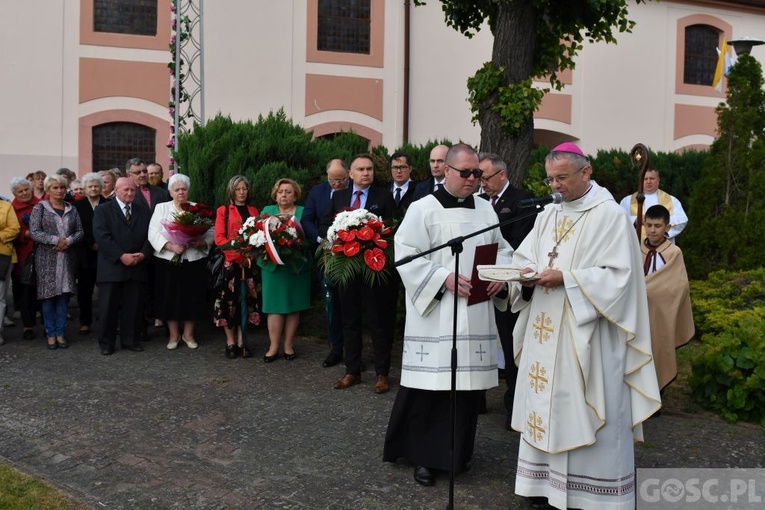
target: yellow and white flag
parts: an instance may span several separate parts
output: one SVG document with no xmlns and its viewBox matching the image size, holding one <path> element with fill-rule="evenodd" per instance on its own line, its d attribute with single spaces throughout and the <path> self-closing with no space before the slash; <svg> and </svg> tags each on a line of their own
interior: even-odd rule
<svg viewBox="0 0 765 510">
<path fill-rule="evenodd" d="M 712 85 L 718 93 L 718 94 L 722 92 L 722 78 L 724 74 L 727 74 L 726 63 L 728 51 L 727 41 L 723 37 L 721 48 L 717 50 L 719 54 Z"/>
</svg>

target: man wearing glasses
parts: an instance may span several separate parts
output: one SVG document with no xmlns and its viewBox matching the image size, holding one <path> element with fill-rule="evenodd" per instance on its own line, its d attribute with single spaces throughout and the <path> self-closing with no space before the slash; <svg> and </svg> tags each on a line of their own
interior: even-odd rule
<svg viewBox="0 0 765 510">
<path fill-rule="evenodd" d="M 155 207 L 159 203 L 170 201 L 170 196 L 167 190 L 149 184 L 148 170 L 146 162 L 139 158 L 131 158 L 126 165 L 127 176 L 131 178 L 136 186 L 136 202 L 141 204 L 146 207 L 153 213 Z"/>
<path fill-rule="evenodd" d="M 634 441 L 642 441 L 642 423 L 660 408 L 660 396 L 651 350 L 646 289 L 638 240 L 629 220 L 610 193 L 591 179 L 592 168 L 586 155 L 572 142 L 556 146 L 545 159 L 546 184 L 565 197 L 560 205 L 549 205 L 537 217 L 534 228 L 514 253 L 513 266 L 539 278 L 511 284 L 512 310 L 521 312 L 514 333 L 515 358 L 518 362 L 518 376 L 512 416 L 512 427 L 521 433 L 515 493 L 532 498 L 533 508 L 635 508 Z"/>
<path fill-rule="evenodd" d="M 397 152 L 390 157 L 390 164 L 392 183 L 390 188 L 392 196 L 396 205 L 396 217 L 401 219 L 412 201 L 414 196 L 416 183 L 410 177 L 412 168 L 410 155 L 405 153 Z"/>
<path fill-rule="evenodd" d="M 527 192 L 513 187 L 508 180 L 506 163 L 496 154 L 482 152 L 479 156 L 479 167 L 483 172 L 481 182 L 484 192 L 479 196 L 492 204 L 500 222 L 514 218 L 521 212 L 529 215 L 525 218 L 500 227 L 503 238 L 516 250 L 533 227 L 535 218 L 533 209 L 518 209 L 517 202 L 532 196 Z M 513 358 L 513 340 L 512 333 L 519 315 L 507 309 L 503 311 L 495 310 L 495 318 L 504 357 L 506 391 L 504 397 L 504 403 L 506 411 L 505 429 L 511 431 L 511 419 L 516 380 L 518 371 Z"/>
<path fill-rule="evenodd" d="M 497 334 L 494 318 L 494 298 L 467 306 L 471 290 L 470 278 L 477 246 L 497 243 L 498 249 L 497 264 L 509 264 L 512 250 L 497 228 L 466 240 L 463 244 L 458 274 L 454 274 L 454 256 L 448 247 L 398 267 L 406 293 L 406 316 L 401 383 L 391 414 L 386 436 L 383 460 L 391 462 L 403 457 L 414 464 L 414 481 L 425 486 L 434 485 L 437 471 L 450 471 L 450 426 L 451 357 L 455 293 L 457 297 L 457 346 L 458 352 L 456 421 L 454 458 L 456 473 L 468 469 L 473 450 L 481 391 L 497 386 Z M 457 144 L 447 151 L 444 188 L 412 203 L 394 237 L 396 259 L 423 252 L 450 240 L 495 224 L 498 217 L 489 203 L 474 196 L 473 192 L 482 175 L 477 154 L 469 145 Z M 491 282 L 486 295 L 491 298 L 505 291 L 504 282 Z M 506 300 L 496 300 L 498 306 L 506 305 Z"/>
<path fill-rule="evenodd" d="M 328 207 L 334 192 L 348 188 L 350 182 L 348 166 L 342 159 L 333 159 L 326 166 L 327 181 L 312 187 L 306 200 L 301 222 L 306 238 L 310 244 L 309 249 L 314 252 L 320 241 L 318 222 Z M 330 345 L 330 352 L 321 365 L 327 369 L 343 361 L 343 343 L 342 318 L 338 290 L 326 282 L 323 271 L 318 271 L 317 275 L 325 302 L 325 310 L 327 321 L 328 337 Z"/>
<path fill-rule="evenodd" d="M 413 199 L 415 201 L 428 195 L 433 193 L 444 185 L 445 173 L 446 166 L 445 159 L 449 147 L 445 145 L 438 145 L 431 150 L 429 162 L 431 171 L 431 177 L 424 181 L 417 184 Z"/>
</svg>

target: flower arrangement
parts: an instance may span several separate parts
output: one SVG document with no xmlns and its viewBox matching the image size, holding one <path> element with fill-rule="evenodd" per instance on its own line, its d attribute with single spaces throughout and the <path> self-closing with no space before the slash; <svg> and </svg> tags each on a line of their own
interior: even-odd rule
<svg viewBox="0 0 765 510">
<path fill-rule="evenodd" d="M 328 230 L 326 238 L 317 250 L 320 265 L 324 267 L 325 276 L 331 283 L 340 287 L 345 286 L 359 275 L 367 286 L 387 281 L 392 271 L 392 239 L 393 229 L 385 225 L 381 218 L 364 209 L 342 211 L 337 214 L 332 225 Z"/>
<path fill-rule="evenodd" d="M 285 265 L 293 261 L 304 261 L 305 236 L 298 220 L 295 216 L 261 214 L 261 216 L 248 218 L 239 230 L 237 237 L 220 247 L 225 250 L 236 250 L 248 258 L 255 259 L 266 263 L 270 262 L 277 265 Z"/>
<path fill-rule="evenodd" d="M 213 226 L 214 211 L 206 205 L 202 203 L 193 204 L 188 202 L 181 204 L 182 211 L 175 213 L 173 217 L 173 221 L 162 220 L 161 223 L 165 229 L 164 236 L 171 242 L 187 246 L 190 241 L 203 235 Z M 183 255 L 176 254 L 170 261 L 177 264 L 182 263 Z"/>
</svg>

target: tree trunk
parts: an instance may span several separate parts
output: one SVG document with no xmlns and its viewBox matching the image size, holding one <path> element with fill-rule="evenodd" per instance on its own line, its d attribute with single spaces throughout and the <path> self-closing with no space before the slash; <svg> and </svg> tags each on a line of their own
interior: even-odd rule
<svg viewBox="0 0 765 510">
<path fill-rule="evenodd" d="M 506 84 L 517 83 L 526 79 L 531 75 L 537 48 L 536 30 L 538 13 L 529 0 L 510 1 L 506 0 L 498 2 L 498 9 L 494 31 L 494 40 L 492 60 L 497 68 L 504 66 L 506 70 Z M 482 105 L 479 109 L 479 122 L 481 126 L 481 151 L 495 153 L 502 157 L 508 167 L 508 178 L 513 186 L 520 187 L 528 169 L 528 164 L 533 144 L 533 117 L 520 127 L 519 131 L 511 136 L 502 125 L 502 120 L 498 114 L 491 110 L 491 105 L 496 104 L 497 98 L 492 98 L 491 104 Z"/>
</svg>

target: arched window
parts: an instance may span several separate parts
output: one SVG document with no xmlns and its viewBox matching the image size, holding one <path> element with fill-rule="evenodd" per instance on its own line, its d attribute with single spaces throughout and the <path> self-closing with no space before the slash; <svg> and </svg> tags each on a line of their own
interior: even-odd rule
<svg viewBox="0 0 765 510">
<path fill-rule="evenodd" d="M 146 161 L 156 161 L 156 149 L 155 145 L 156 135 L 156 130 L 140 124 L 125 122 L 113 122 L 92 127 L 92 167 L 95 172 L 116 167 L 123 169 L 127 160 L 134 157 L 140 158 Z"/>
<path fill-rule="evenodd" d="M 94 15 L 93 28 L 95 32 L 102 32 L 148 36 L 157 36 L 157 21 L 158 9 L 157 0 L 93 0 L 93 11 Z"/>
<path fill-rule="evenodd" d="M 371 0 L 318 0 L 318 30 L 317 49 L 321 51 L 327 51 L 351 53 L 370 54 L 371 16 Z"/>
<path fill-rule="evenodd" d="M 712 85 L 715 70 L 718 57 L 716 49 L 720 44 L 720 30 L 708 25 L 697 24 L 685 27 L 685 48 L 683 82 L 687 84 L 698 85 Z"/>
</svg>

